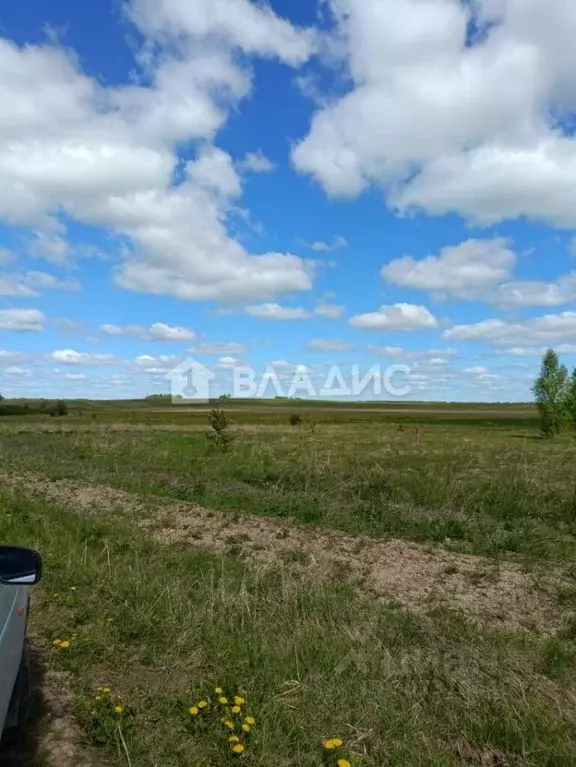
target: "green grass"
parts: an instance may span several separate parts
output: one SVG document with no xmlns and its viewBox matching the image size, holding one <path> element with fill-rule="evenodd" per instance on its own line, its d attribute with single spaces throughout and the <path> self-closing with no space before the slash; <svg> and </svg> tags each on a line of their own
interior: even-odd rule
<svg viewBox="0 0 576 767">
<path fill-rule="evenodd" d="M 525 558 L 572 561 L 576 555 L 576 441 L 569 435 L 554 441 L 539 440 L 536 428 L 517 428 L 506 421 L 480 425 L 468 422 L 447 426 L 432 419 L 424 425 L 370 422 L 303 425 L 237 424 L 232 448 L 224 454 L 209 450 L 205 436 L 206 416 L 189 415 L 176 425 L 148 423 L 148 414 L 133 414 L 130 422 L 101 423 L 83 418 L 62 420 L 59 425 L 13 421 L 1 423 L 0 440 L 4 468 L 42 472 L 53 478 L 69 477 L 121 487 L 143 493 L 198 502 L 212 508 L 259 515 L 290 517 L 301 523 L 336 528 L 355 534 L 402 537 L 420 542 L 443 543 L 456 550 L 492 556 L 520 556 Z"/>
<path fill-rule="evenodd" d="M 263 575 L 233 558 L 222 559 L 189 547 L 157 544 L 137 533 L 126 516 L 76 516 L 71 510 L 5 495 L 1 497 L 0 539 L 41 549 L 45 561 L 45 577 L 36 589 L 30 632 L 50 669 L 70 672 L 74 708 L 87 738 L 94 740 L 112 765 L 147 767 L 220 767 L 232 762 L 220 726 L 193 727 L 186 709 L 218 684 L 229 690 L 246 689 L 250 713 L 258 720 L 243 764 L 320 767 L 323 737 L 342 736 L 353 766 L 423 765 L 441 767 L 463 764 L 460 753 L 501 754 L 510 765 L 563 767 L 574 764 L 576 728 L 573 712 L 576 646 L 572 639 L 482 632 L 458 617 L 437 613 L 425 618 L 359 598 L 342 582 L 322 587 L 303 582 L 291 570 L 280 568 Z M 92 714 L 96 686 L 113 687 L 133 714 L 120 739 L 114 721 L 108 726 Z M 69 651 L 51 647 L 54 638 L 70 640 Z"/>
</svg>

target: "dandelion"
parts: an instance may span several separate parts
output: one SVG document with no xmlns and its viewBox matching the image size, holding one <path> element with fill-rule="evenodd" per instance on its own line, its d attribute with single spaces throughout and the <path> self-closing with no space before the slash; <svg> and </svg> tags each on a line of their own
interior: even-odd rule
<svg viewBox="0 0 576 767">
<path fill-rule="evenodd" d="M 66 640 L 64 640 L 59 643 L 59 647 L 62 649 L 68 649 L 70 646 L 70 641 Z"/>
<path fill-rule="evenodd" d="M 228 742 L 232 744 L 240 741 L 240 739 L 238 736 L 234 735 L 233 735 L 228 738 Z"/>
<path fill-rule="evenodd" d="M 103 687 L 101 691 L 105 694 L 110 694 L 111 692 L 111 688 L 107 687 Z"/>
<path fill-rule="evenodd" d="M 256 720 L 252 717 L 251 716 L 247 716 L 244 721 L 245 721 L 245 723 L 251 726 L 253 726 L 256 724 Z"/>
<path fill-rule="evenodd" d="M 236 705 L 231 708 L 231 712 L 234 714 L 238 714 L 241 713 L 241 709 L 239 705 Z"/>
<path fill-rule="evenodd" d="M 230 720 L 225 720 L 223 723 L 225 724 L 223 725 L 229 729 L 234 729 L 234 723 Z"/>
<path fill-rule="evenodd" d="M 243 724 L 242 725 L 242 730 L 247 733 L 251 732 L 251 728 L 249 724 L 245 723 Z"/>
<path fill-rule="evenodd" d="M 207 707 L 208 707 L 208 702 L 205 700 L 200 700 L 197 705 L 199 709 L 203 709 Z"/>
<path fill-rule="evenodd" d="M 223 691 L 224 690 L 220 687 L 216 687 L 214 691 L 216 695 L 222 695 Z"/>
<path fill-rule="evenodd" d="M 337 767 L 351 767 L 351 763 L 346 759 L 339 759 L 337 762 Z"/>
<path fill-rule="evenodd" d="M 234 699 L 234 703 L 238 706 L 242 706 L 246 702 L 244 698 L 240 696 L 236 696 Z"/>
<path fill-rule="evenodd" d="M 219 697 L 218 701 L 221 705 L 225 705 L 228 703 L 228 699 L 224 696 L 220 696 L 222 697 Z"/>
<path fill-rule="evenodd" d="M 114 708 L 114 712 L 118 714 L 119 714 L 123 713 L 124 709 L 123 706 L 119 705 L 116 705 Z"/>
<path fill-rule="evenodd" d="M 240 754 L 244 752 L 245 748 L 241 743 L 236 743 L 236 744 L 232 746 L 232 751 L 237 754 Z"/>
<path fill-rule="evenodd" d="M 197 716 L 199 713 L 200 709 L 196 706 L 191 706 L 189 709 L 189 714 L 192 716 Z"/>
<path fill-rule="evenodd" d="M 58 638 L 53 641 L 53 646 L 60 646 L 62 640 Z"/>
<path fill-rule="evenodd" d="M 69 587 L 71 591 L 76 591 L 77 589 L 77 587 L 75 586 L 71 586 Z"/>
<path fill-rule="evenodd" d="M 95 696 L 95 700 L 97 701 L 101 701 L 102 699 L 100 695 L 96 695 L 98 696 Z"/>
<path fill-rule="evenodd" d="M 323 747 L 328 750 L 333 750 L 338 748 L 343 745 L 343 741 L 339 738 L 331 738 L 323 741 Z"/>
</svg>

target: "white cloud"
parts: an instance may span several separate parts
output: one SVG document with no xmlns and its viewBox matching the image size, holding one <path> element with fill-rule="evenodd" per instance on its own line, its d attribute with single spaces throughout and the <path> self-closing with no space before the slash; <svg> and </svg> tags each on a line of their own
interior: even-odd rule
<svg viewBox="0 0 576 767">
<path fill-rule="evenodd" d="M 347 248 L 348 244 L 347 240 L 341 236 L 337 235 L 333 237 L 332 242 L 328 242 L 320 240 L 319 241 L 315 241 L 309 244 L 305 243 L 313 250 L 319 252 L 331 252 Z"/>
<path fill-rule="evenodd" d="M 370 353 L 376 356 L 387 357 L 406 357 L 410 355 L 406 350 L 401 347 L 395 346 L 370 346 L 370 344 L 367 348 Z"/>
<path fill-rule="evenodd" d="M 471 239 L 457 245 L 443 248 L 438 256 L 431 256 L 418 260 L 406 255 L 382 267 L 381 275 L 391 283 L 404 287 L 425 290 L 440 297 L 451 295 L 463 299 L 482 298 L 489 291 L 508 277 L 516 261 L 515 253 L 509 249 L 507 240 L 503 237 L 492 239 Z"/>
<path fill-rule="evenodd" d="M 447 339 L 479 341 L 496 345 L 519 346 L 530 345 L 534 343 L 547 344 L 568 343 L 576 341 L 576 312 L 567 311 L 557 314 L 549 314 L 531 318 L 518 322 L 507 322 L 503 320 L 494 318 L 471 324 L 457 325 L 445 330 L 442 335 Z"/>
<path fill-rule="evenodd" d="M 343 340 L 333 339 L 314 339 L 309 342 L 309 347 L 312 349 L 325 352 L 332 351 L 345 351 L 354 349 L 354 344 Z"/>
<path fill-rule="evenodd" d="M 5 309 L 0 311 L 0 330 L 8 330 L 22 332 L 38 332 L 44 329 L 45 316 L 41 311 L 34 309 Z"/>
<path fill-rule="evenodd" d="M 284 320 L 300 320 L 312 318 L 312 313 L 300 307 L 295 308 L 282 306 L 276 303 L 266 303 L 260 305 L 246 306 L 245 313 L 253 317 L 257 317 L 269 320 L 277 321 Z"/>
<path fill-rule="evenodd" d="M 228 233 L 228 218 L 243 188 L 228 154 L 214 145 L 215 132 L 225 124 L 231 108 L 251 91 L 250 71 L 238 54 L 247 53 L 274 57 L 298 67 L 313 51 L 314 34 L 291 25 L 271 11 L 244 0 L 203 0 L 192 9 L 171 0 L 132 0 L 130 14 L 146 39 L 138 58 L 147 76 L 134 84 L 106 86 L 79 71 L 79 60 L 54 44 L 20 47 L 0 38 L 0 87 L 3 95 L 0 116 L 0 217 L 12 224 L 32 227 L 38 232 L 30 246 L 32 252 L 57 263 L 69 263 L 72 249 L 57 215 L 98 227 L 119 238 L 122 246 L 115 249 L 121 259 L 114 272 L 115 283 L 127 289 L 189 300 L 271 300 L 282 294 L 312 288 L 313 264 L 289 253 L 252 254 Z M 177 153 L 178 146 L 193 142 L 200 147 L 195 158 L 183 166 Z M 161 40 L 163 52 L 154 47 Z"/>
<path fill-rule="evenodd" d="M 216 367 L 222 369 L 229 370 L 235 367 L 243 365 L 244 363 L 236 358 L 229 356 L 225 356 L 218 359 L 216 363 Z"/>
<path fill-rule="evenodd" d="M 193 354 L 212 355 L 216 356 L 230 354 L 245 354 L 247 351 L 245 345 L 239 343 L 211 342 L 206 342 L 188 350 Z"/>
<path fill-rule="evenodd" d="M 576 4 L 562 0 L 477 0 L 467 3 L 450 0 L 390 0 L 381 3 L 364 0 L 327 0 L 337 20 L 341 56 L 352 82 L 344 94 L 320 104 L 306 138 L 293 150 L 293 161 L 299 170 L 313 175 L 330 194 L 355 196 L 374 183 L 384 188 L 390 204 L 402 210 L 419 207 L 435 214 L 457 211 L 483 225 L 524 215 L 566 227 L 576 226 L 576 140 L 569 126 L 576 102 L 576 59 L 572 53 L 576 25 Z M 472 45 L 468 39 L 472 21 L 479 31 Z"/>
<path fill-rule="evenodd" d="M 501 285 L 496 292 L 493 300 L 495 304 L 504 308 L 545 307 L 557 306 L 576 300 L 576 270 L 560 277 L 557 282 L 553 283 L 534 281 L 519 281 L 511 282 Z"/>
<path fill-rule="evenodd" d="M 264 155 L 262 151 L 258 150 L 257 152 L 248 152 L 239 164 L 239 168 L 244 171 L 248 171 L 256 173 L 267 173 L 274 170 L 274 164 Z"/>
<path fill-rule="evenodd" d="M 80 289 L 80 284 L 77 280 L 73 279 L 60 280 L 53 275 L 44 272 L 34 271 L 26 271 L 28 272 L 12 273 L 0 272 L 0 295 L 9 296 L 34 297 L 38 296 L 42 290 L 49 289 L 53 289 L 70 290 L 74 291 Z"/>
<path fill-rule="evenodd" d="M 12 376 L 26 376 L 29 372 L 28 370 L 17 366 L 10 366 L 5 369 L 5 373 Z"/>
<path fill-rule="evenodd" d="M 119 336 L 124 335 L 134 336 L 143 340 L 182 342 L 195 340 L 196 336 L 195 332 L 189 329 L 178 326 L 172 326 L 162 323 L 154 323 L 148 328 L 139 325 L 119 326 L 111 324 L 102 325 L 101 328 L 106 334 Z"/>
<path fill-rule="evenodd" d="M 110 364 L 117 361 L 112 355 L 80 352 L 70 349 L 52 351 L 51 357 L 54 361 L 61 364 L 84 365 L 97 365 Z"/>
<path fill-rule="evenodd" d="M 175 356 L 171 355 L 161 355 L 157 356 L 145 355 L 140 355 L 133 361 L 137 368 L 144 368 L 145 372 L 156 372 L 159 370 L 166 371 L 170 369 L 180 362 L 181 360 Z"/>
<path fill-rule="evenodd" d="M 268 7 L 256 5 L 248 0 L 195 0 L 193 5 L 172 0 L 133 0 L 129 4 L 131 17 L 146 35 L 161 40 L 168 36 L 185 48 L 198 44 L 198 40 L 216 38 L 227 44 L 239 48 L 248 53 L 279 58 L 288 64 L 295 66 L 303 64 L 314 51 L 315 37 L 311 30 L 296 29 L 290 23 L 279 17 Z"/>
<path fill-rule="evenodd" d="M 425 306 L 403 303 L 399 303 L 392 305 L 384 305 L 376 312 L 353 316 L 348 323 L 354 327 L 378 330 L 405 331 L 437 327 L 438 323 L 436 319 Z"/>
<path fill-rule="evenodd" d="M 521 357 L 541 357 L 546 351 L 548 347 L 542 346 L 538 347 L 514 347 L 503 350 L 499 353 L 506 356 Z M 561 344 L 554 347 L 558 354 L 564 354 L 571 355 L 576 354 L 576 344 Z"/>
<path fill-rule="evenodd" d="M 341 317 L 345 310 L 344 306 L 340 305 L 325 303 L 321 303 L 314 308 L 314 313 L 327 319 L 333 320 L 337 320 Z"/>
<path fill-rule="evenodd" d="M 65 373 L 64 375 L 63 373 L 63 378 L 67 379 L 68 380 L 85 380 L 86 376 L 82 373 Z"/>
</svg>

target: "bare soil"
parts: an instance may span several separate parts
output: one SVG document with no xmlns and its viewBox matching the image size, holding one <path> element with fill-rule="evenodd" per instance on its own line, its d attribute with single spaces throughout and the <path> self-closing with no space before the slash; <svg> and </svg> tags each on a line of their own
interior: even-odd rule
<svg viewBox="0 0 576 767">
<path fill-rule="evenodd" d="M 353 585 L 360 594 L 426 612 L 439 607 L 457 610 L 485 626 L 514 630 L 527 629 L 553 635 L 561 626 L 568 615 L 556 599 L 559 589 L 572 585 L 552 566 L 544 573 L 530 573 L 514 562 L 498 562 L 477 556 L 457 554 L 438 547 L 422 546 L 402 540 L 350 536 L 334 531 L 296 526 L 277 519 L 236 515 L 213 511 L 192 503 L 175 502 L 153 496 L 141 496 L 105 486 L 91 485 L 69 480 L 52 480 L 30 473 L 0 475 L 3 487 L 27 496 L 63 504 L 83 513 L 120 513 L 128 515 L 143 531 L 162 543 L 184 542 L 223 554 L 230 553 L 241 556 L 263 568 L 283 566 L 319 581 L 343 580 Z"/>
</svg>

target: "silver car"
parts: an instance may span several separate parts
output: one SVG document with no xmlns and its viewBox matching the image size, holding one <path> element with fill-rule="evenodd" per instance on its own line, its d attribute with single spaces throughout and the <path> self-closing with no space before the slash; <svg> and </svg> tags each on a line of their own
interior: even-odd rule
<svg viewBox="0 0 576 767">
<path fill-rule="evenodd" d="M 9 546 L 0 546 L 0 734 L 2 734 L 2 743 L 13 739 L 25 723 L 27 717 L 30 685 L 29 672 L 29 661 L 26 640 L 26 636 L 29 601 L 28 587 L 40 580 L 42 568 L 41 556 L 35 550 Z"/>
</svg>

